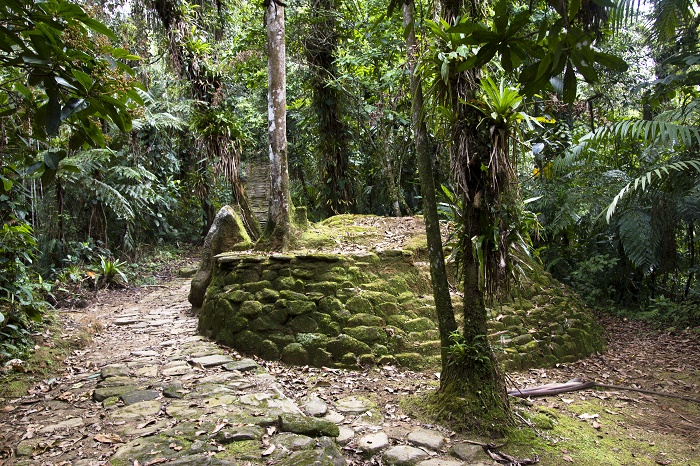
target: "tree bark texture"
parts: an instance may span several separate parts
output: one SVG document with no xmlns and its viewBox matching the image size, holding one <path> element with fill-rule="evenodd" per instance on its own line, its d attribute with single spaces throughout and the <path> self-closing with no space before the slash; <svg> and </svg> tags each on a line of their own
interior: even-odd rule
<svg viewBox="0 0 700 466">
<path fill-rule="evenodd" d="M 322 208 L 327 216 L 343 213 L 348 213 L 354 211 L 355 199 L 349 161 L 348 142 L 348 130 L 342 118 L 340 91 L 331 83 L 336 79 L 335 55 L 338 47 L 338 26 L 335 18 L 340 0 L 318 0 L 311 10 L 311 19 L 310 34 L 305 40 L 306 55 L 312 70 L 312 106 L 316 114 L 318 139 L 317 152 L 321 183 L 325 186 L 324 193 L 325 203 Z"/>
<path fill-rule="evenodd" d="M 290 232 L 290 198 L 287 153 L 286 122 L 286 101 L 285 38 L 284 7 L 270 0 L 266 12 L 268 43 L 268 121 L 270 168 L 270 203 L 265 237 L 271 250 L 283 250 L 288 247 Z"/>
<path fill-rule="evenodd" d="M 448 358 L 447 348 L 451 345 L 450 334 L 458 329 L 455 319 L 447 277 L 440 228 L 437 211 L 437 203 L 433 168 L 429 148 L 427 129 L 423 115 L 423 92 L 420 79 L 415 73 L 417 43 L 414 28 L 414 0 L 408 0 L 403 6 L 403 18 L 404 28 L 410 32 L 406 35 L 407 57 L 407 62 L 410 80 L 412 103 L 412 119 L 414 140 L 423 202 L 423 207 L 429 255 L 430 269 L 433 291 L 437 313 L 442 352 L 442 373 L 446 373 Z"/>
</svg>

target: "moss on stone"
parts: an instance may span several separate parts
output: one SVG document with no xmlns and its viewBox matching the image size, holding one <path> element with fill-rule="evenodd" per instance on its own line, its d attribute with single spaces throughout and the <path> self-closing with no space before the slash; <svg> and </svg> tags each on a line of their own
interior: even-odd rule
<svg viewBox="0 0 700 466">
<path fill-rule="evenodd" d="M 266 288 L 256 293 L 255 298 L 258 301 L 264 303 L 272 303 L 276 302 L 279 298 L 279 292 L 272 289 Z"/>
<path fill-rule="evenodd" d="M 320 293 L 325 296 L 333 296 L 336 294 L 338 287 L 338 283 L 331 281 L 320 281 L 313 283 L 307 283 L 305 289 L 307 293 Z"/>
<path fill-rule="evenodd" d="M 317 307 L 315 303 L 310 301 L 292 300 L 287 300 L 286 305 L 287 310 L 288 314 L 292 316 L 296 316 L 309 313 L 315 311 Z"/>
<path fill-rule="evenodd" d="M 281 360 L 288 364 L 299 365 L 303 366 L 308 365 L 310 361 L 308 351 L 299 343 L 291 343 L 284 347 L 281 354 Z"/>
<path fill-rule="evenodd" d="M 408 332 L 420 332 L 435 329 L 437 326 L 435 322 L 427 318 L 423 317 L 419 317 L 417 318 L 406 321 L 403 325 L 404 330 Z"/>
<path fill-rule="evenodd" d="M 356 354 L 362 354 L 371 353 L 371 348 L 366 344 L 346 334 L 341 334 L 329 341 L 326 348 L 333 356 L 336 360 L 340 360 L 344 354 L 350 352 Z"/>
<path fill-rule="evenodd" d="M 224 295 L 226 299 L 234 303 L 241 303 L 245 301 L 249 301 L 254 299 L 254 294 L 241 290 L 236 290 L 231 292 Z"/>
<path fill-rule="evenodd" d="M 315 332 L 318 328 L 318 322 L 309 315 L 305 314 L 303 315 L 299 315 L 293 318 L 288 324 L 289 328 L 295 333 L 311 333 Z"/>
<path fill-rule="evenodd" d="M 307 301 L 308 297 L 304 294 L 299 292 L 293 291 L 290 289 L 285 289 L 280 291 L 280 298 L 285 299 L 289 301 Z"/>
<path fill-rule="evenodd" d="M 367 326 L 382 327 L 386 325 L 386 323 L 384 319 L 378 316 L 371 314 L 364 313 L 360 313 L 352 316 L 347 321 L 345 325 L 347 327 Z"/>
<path fill-rule="evenodd" d="M 255 333 L 249 330 L 245 330 L 240 332 L 232 337 L 232 346 L 242 352 L 249 354 L 254 354 L 258 352 L 260 348 L 262 342 L 262 338 Z"/>
<path fill-rule="evenodd" d="M 423 357 L 418 353 L 413 352 L 409 353 L 398 353 L 394 355 L 396 361 L 400 366 L 408 368 L 414 370 L 421 370 L 424 366 L 424 361 Z"/>
<path fill-rule="evenodd" d="M 259 356 L 265 359 L 272 360 L 276 360 L 280 359 L 280 351 L 277 345 L 273 341 L 269 340 L 263 340 L 260 345 Z"/>
<path fill-rule="evenodd" d="M 241 305 L 239 310 L 239 314 L 249 319 L 253 319 L 260 315 L 262 311 L 262 303 L 255 301 L 244 301 Z"/>
<path fill-rule="evenodd" d="M 355 327 L 347 327 L 343 330 L 346 334 L 356 339 L 369 345 L 377 343 L 382 344 L 386 344 L 388 340 L 387 335 L 383 328 L 371 326 L 357 326 Z"/>
<path fill-rule="evenodd" d="M 368 313 L 372 313 L 373 308 L 369 300 L 361 296 L 356 295 L 346 300 L 345 307 L 350 313 L 355 314 Z"/>
</svg>

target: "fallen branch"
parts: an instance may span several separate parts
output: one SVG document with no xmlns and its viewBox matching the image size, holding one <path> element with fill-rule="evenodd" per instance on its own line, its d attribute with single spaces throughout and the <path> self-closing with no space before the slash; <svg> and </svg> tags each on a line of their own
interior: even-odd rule
<svg viewBox="0 0 700 466">
<path fill-rule="evenodd" d="M 574 379 L 565 383 L 554 383 L 526 389 L 516 389 L 508 391 L 508 395 L 522 398 L 547 396 L 598 387 L 604 389 L 610 389 L 632 391 L 648 394 L 679 399 L 700 404 L 700 399 L 675 394 L 623 386 L 606 384 L 578 379 Z"/>
</svg>

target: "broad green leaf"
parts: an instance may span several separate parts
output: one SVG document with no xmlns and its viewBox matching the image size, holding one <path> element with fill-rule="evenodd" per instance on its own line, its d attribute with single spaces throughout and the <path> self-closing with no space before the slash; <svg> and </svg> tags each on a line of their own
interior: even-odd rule
<svg viewBox="0 0 700 466">
<path fill-rule="evenodd" d="M 57 154 L 53 152 L 46 152 L 44 156 L 44 164 L 45 164 L 47 168 L 54 170 L 58 169 L 59 162 L 59 158 Z"/>
<path fill-rule="evenodd" d="M 79 21 L 87 26 L 94 31 L 102 34 L 114 40 L 118 40 L 116 36 L 107 26 L 100 22 L 87 16 L 79 18 Z"/>
<path fill-rule="evenodd" d="M 572 103 L 575 101 L 577 93 L 577 82 L 576 75 L 570 63 L 566 70 L 564 77 L 563 86 L 563 98 L 564 102 L 568 103 Z"/>
<path fill-rule="evenodd" d="M 622 59 L 614 55 L 602 52 L 595 52 L 594 58 L 596 62 L 607 68 L 620 72 L 625 72 L 630 66 Z"/>
</svg>

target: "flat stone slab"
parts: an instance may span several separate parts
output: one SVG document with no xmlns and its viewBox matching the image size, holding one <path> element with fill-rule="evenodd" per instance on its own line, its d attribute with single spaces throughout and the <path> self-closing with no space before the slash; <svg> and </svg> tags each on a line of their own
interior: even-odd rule
<svg viewBox="0 0 700 466">
<path fill-rule="evenodd" d="M 154 365 L 150 365 L 152 366 L 146 366 L 139 368 L 135 370 L 136 375 L 140 377 L 146 377 L 153 378 L 157 377 L 158 373 L 158 366 Z"/>
<path fill-rule="evenodd" d="M 162 376 L 173 376 L 182 375 L 186 374 L 192 370 L 190 366 L 184 361 L 172 361 L 162 367 L 161 372 Z"/>
<path fill-rule="evenodd" d="M 327 420 L 334 423 L 339 424 L 345 420 L 345 416 L 335 411 L 331 410 L 329 410 L 327 414 L 323 418 Z"/>
<path fill-rule="evenodd" d="M 465 463 L 463 461 L 442 459 L 437 458 L 433 458 L 417 463 L 417 466 L 464 466 Z"/>
<path fill-rule="evenodd" d="M 104 387 L 96 388 L 93 392 L 93 400 L 100 402 L 112 397 L 118 397 L 124 394 L 137 390 L 137 387 L 134 385 L 124 385 L 120 386 Z"/>
<path fill-rule="evenodd" d="M 163 388 L 163 396 L 167 398 L 181 399 L 185 395 L 185 391 L 180 383 L 177 383 L 168 385 Z"/>
<path fill-rule="evenodd" d="M 410 432 L 407 439 L 409 443 L 415 446 L 427 448 L 434 451 L 440 450 L 445 445 L 445 437 L 439 433 L 434 431 L 423 429 L 418 429 Z"/>
<path fill-rule="evenodd" d="M 129 370 L 127 366 L 122 364 L 116 365 L 109 365 L 102 368 L 99 376 L 103 379 L 110 377 L 119 376 L 129 376 Z"/>
<path fill-rule="evenodd" d="M 140 317 L 138 316 L 129 316 L 127 317 L 121 317 L 113 320 L 113 324 L 120 326 L 131 325 L 140 322 Z"/>
<path fill-rule="evenodd" d="M 339 400 L 335 403 L 335 407 L 339 412 L 347 414 L 360 414 L 364 413 L 368 411 L 373 407 L 372 403 L 368 400 L 360 398 L 353 396 L 349 396 Z"/>
<path fill-rule="evenodd" d="M 418 448 L 405 445 L 398 445 L 390 448 L 383 453 L 382 457 L 385 463 L 389 465 L 402 466 L 411 466 L 429 457 L 428 453 Z"/>
<path fill-rule="evenodd" d="M 158 352 L 151 350 L 136 350 L 138 351 L 133 351 L 130 353 L 132 356 L 141 357 L 149 357 L 158 356 L 159 354 Z"/>
<path fill-rule="evenodd" d="M 39 430 L 39 433 L 45 434 L 46 433 L 51 433 L 55 431 L 60 430 L 75 428 L 84 426 L 85 424 L 82 418 L 70 418 L 56 424 L 50 425 L 43 428 Z"/>
<path fill-rule="evenodd" d="M 481 460 L 485 459 L 485 454 L 481 446 L 465 443 L 458 443 L 453 445 L 452 452 L 455 456 L 464 461 L 474 461 Z"/>
<path fill-rule="evenodd" d="M 347 426 L 341 425 L 339 427 L 339 435 L 336 440 L 339 445 L 345 445 L 351 441 L 355 436 L 355 431 L 351 428 Z"/>
<path fill-rule="evenodd" d="M 337 437 L 339 434 L 339 429 L 337 425 L 327 421 L 307 416 L 285 413 L 280 416 L 280 430 L 284 432 L 289 432 L 314 437 Z"/>
<path fill-rule="evenodd" d="M 234 361 L 223 365 L 223 368 L 226 370 L 232 371 L 236 370 L 242 372 L 244 372 L 258 369 L 259 367 L 257 363 L 251 359 L 243 359 L 238 361 Z"/>
<path fill-rule="evenodd" d="M 136 403 L 131 405 L 120 408 L 116 408 L 108 414 L 111 418 L 123 420 L 145 418 L 154 416 L 160 412 L 161 408 L 161 403 L 157 400 L 151 400 Z"/>
<path fill-rule="evenodd" d="M 120 398 L 125 405 L 127 406 L 142 402 L 153 400 L 159 397 L 160 393 L 154 390 L 136 390 L 121 395 Z"/>
<path fill-rule="evenodd" d="M 304 413 L 310 416 L 317 417 L 321 417 L 325 415 L 328 411 L 328 407 L 326 403 L 319 397 L 314 395 L 310 395 L 302 401 L 302 409 Z"/>
<path fill-rule="evenodd" d="M 242 426 L 240 427 L 233 427 L 222 430 L 217 433 L 215 438 L 218 443 L 226 444 L 240 441 L 253 440 L 261 440 L 264 433 L 263 429 L 258 426 Z"/>
<path fill-rule="evenodd" d="M 296 451 L 312 449 L 316 443 L 315 439 L 307 436 L 289 433 L 282 433 L 274 437 L 273 442 L 277 446 L 290 451 Z"/>
<path fill-rule="evenodd" d="M 130 385 L 136 385 L 137 380 L 131 377 L 127 376 L 123 376 L 119 375 L 120 376 L 111 376 L 104 379 L 98 382 L 97 385 L 98 388 L 107 387 L 112 387 Z"/>
<path fill-rule="evenodd" d="M 230 356 L 226 355 L 217 354 L 191 359 L 191 364 L 205 368 L 209 368 L 218 366 L 233 362 L 233 360 Z"/>
<path fill-rule="evenodd" d="M 365 453 L 371 455 L 376 453 L 386 448 L 389 444 L 389 439 L 386 433 L 382 432 L 378 432 L 372 434 L 366 435 L 360 438 L 358 442 L 358 448 Z"/>
</svg>

